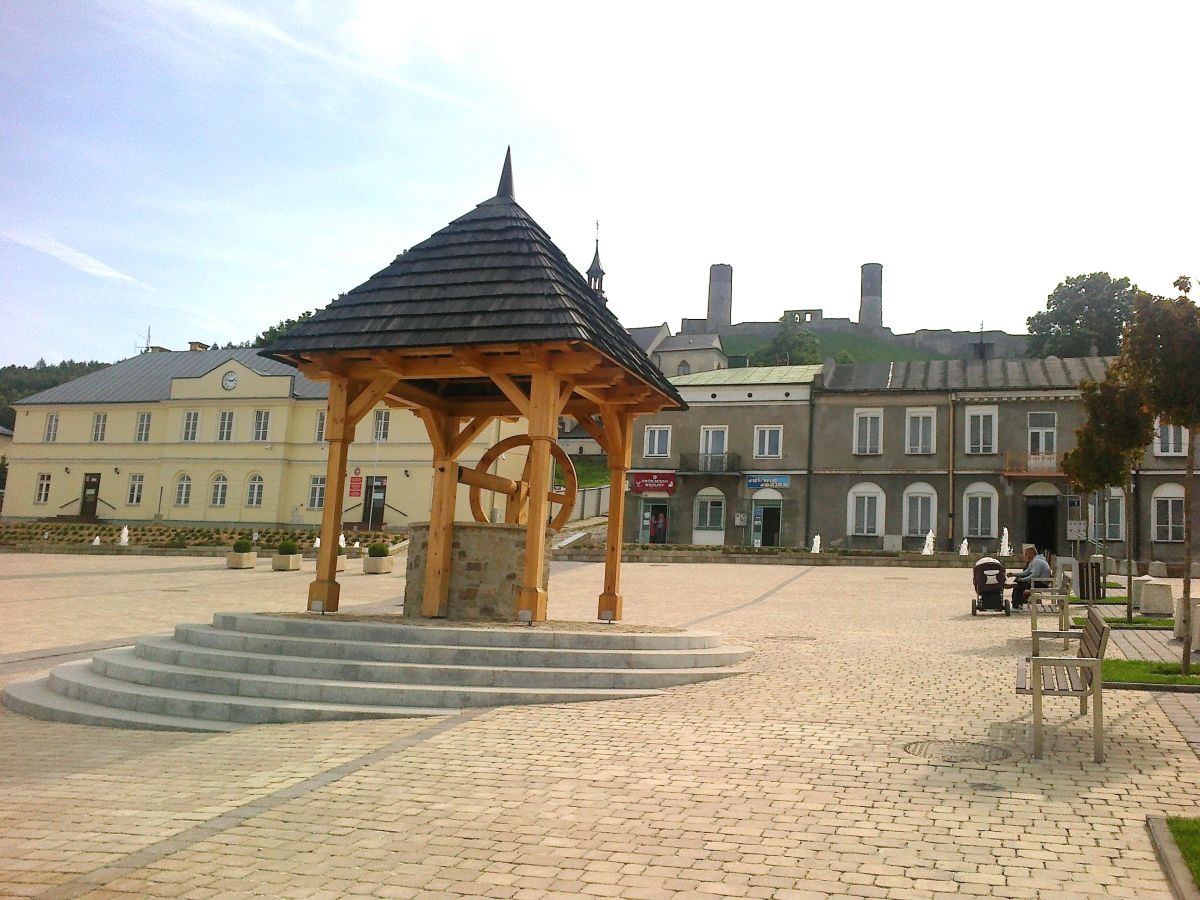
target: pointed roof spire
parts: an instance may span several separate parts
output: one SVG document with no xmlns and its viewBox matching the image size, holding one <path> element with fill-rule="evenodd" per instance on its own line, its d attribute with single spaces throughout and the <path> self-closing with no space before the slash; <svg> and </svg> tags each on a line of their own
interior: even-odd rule
<svg viewBox="0 0 1200 900">
<path fill-rule="evenodd" d="M 499 198 L 506 198 L 515 200 L 513 184 L 513 180 L 511 156 L 511 146 L 509 146 L 506 153 L 501 176 L 496 196 Z"/>
<path fill-rule="evenodd" d="M 598 246 L 599 240 L 598 236 L 599 228 L 599 223 L 597 220 L 596 226 L 595 251 L 593 260 L 586 274 L 591 278 L 602 277 L 605 273 L 601 266 Z"/>
</svg>

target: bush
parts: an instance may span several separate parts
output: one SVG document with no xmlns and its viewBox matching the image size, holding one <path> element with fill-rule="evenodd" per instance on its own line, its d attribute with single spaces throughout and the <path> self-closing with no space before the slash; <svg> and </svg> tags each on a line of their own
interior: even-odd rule
<svg viewBox="0 0 1200 900">
<path fill-rule="evenodd" d="M 346 553 L 346 548 L 339 546 L 337 549 L 337 556 L 344 556 Z"/>
<path fill-rule="evenodd" d="M 253 548 L 253 543 L 249 540 L 244 538 L 240 538 L 233 543 L 233 552 L 238 553 L 245 553 L 250 552 Z"/>
<path fill-rule="evenodd" d="M 169 549 L 187 549 L 187 543 L 181 538 L 176 537 L 166 542 L 165 547 Z"/>
<path fill-rule="evenodd" d="M 298 545 L 294 540 L 283 540 L 278 545 L 278 553 L 281 555 L 294 555 L 300 552 Z"/>
<path fill-rule="evenodd" d="M 389 549 L 387 545 L 383 543 L 371 543 L 367 549 L 369 557 L 378 558 L 388 557 L 389 553 Z"/>
</svg>

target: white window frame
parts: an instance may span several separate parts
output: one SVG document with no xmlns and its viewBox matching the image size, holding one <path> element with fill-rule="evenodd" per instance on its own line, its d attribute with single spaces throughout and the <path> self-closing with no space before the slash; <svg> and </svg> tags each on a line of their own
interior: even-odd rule
<svg viewBox="0 0 1200 900">
<path fill-rule="evenodd" d="M 106 434 L 107 413 L 98 412 L 93 414 L 92 434 L 91 438 L 92 442 L 104 442 Z"/>
<path fill-rule="evenodd" d="M 1181 543 L 1185 536 L 1184 528 L 1185 522 L 1183 515 L 1184 493 L 1183 485 L 1171 482 L 1159 485 L 1153 492 L 1151 500 L 1151 538 L 1153 543 Z M 1168 522 L 1161 521 L 1159 506 L 1160 502 L 1167 503 Z M 1160 529 L 1166 529 L 1166 537 L 1161 536 Z M 1176 509 L 1178 513 L 1178 521 L 1176 521 Z"/>
<path fill-rule="evenodd" d="M 865 537 L 875 537 L 883 535 L 886 510 L 886 493 L 874 482 L 862 482 L 851 487 L 847 494 L 846 534 L 850 536 Z M 875 520 L 873 530 L 867 530 L 865 517 L 861 526 L 857 515 L 859 498 L 873 498 L 875 502 Z M 870 505 L 864 501 L 863 507 L 864 513 Z"/>
<path fill-rule="evenodd" d="M 919 537 L 924 538 L 931 529 L 936 533 L 937 528 L 938 499 L 936 490 L 931 484 L 924 482 L 916 482 L 908 485 L 903 492 L 903 521 L 902 526 L 904 535 L 910 537 Z M 928 498 L 930 510 L 928 527 L 914 532 L 909 529 L 910 508 L 915 498 Z"/>
<path fill-rule="evenodd" d="M 257 473 L 250 476 L 247 481 L 246 498 L 245 506 L 253 508 L 262 508 L 265 491 L 265 481 L 262 475 Z"/>
<path fill-rule="evenodd" d="M 964 411 L 964 439 L 963 447 L 966 455 L 995 455 L 998 451 L 998 406 L 992 405 L 990 406 L 967 406 Z M 978 449 L 972 449 L 971 436 L 971 420 L 977 416 L 991 418 L 991 444 L 985 446 L 982 441 L 982 426 L 981 429 L 981 441 Z"/>
<path fill-rule="evenodd" d="M 152 413 L 143 411 L 137 413 L 134 441 L 136 443 L 148 443 L 150 439 L 150 433 L 152 418 Z"/>
<path fill-rule="evenodd" d="M 729 455 L 729 437 L 727 425 L 706 425 L 700 427 L 700 450 L 697 461 L 699 470 L 722 472 L 726 469 Z M 722 433 L 722 451 L 716 453 L 706 449 L 706 434 L 715 434 Z M 720 464 L 714 467 L 709 457 L 722 456 Z M 711 448 L 711 438 L 707 442 Z"/>
<path fill-rule="evenodd" d="M 782 459 L 782 443 L 783 425 L 755 425 L 754 430 L 754 459 Z M 763 452 L 761 444 L 765 436 L 773 432 L 777 433 L 777 453 Z M 769 444 L 769 437 L 766 442 Z"/>
<path fill-rule="evenodd" d="M 972 539 L 992 539 L 996 537 L 998 532 L 999 493 L 995 487 L 985 482 L 976 482 L 967 486 L 963 495 L 963 532 L 965 537 Z M 990 498 L 990 513 L 987 533 L 980 530 L 972 533 L 971 526 L 971 500 L 984 497 Z"/>
<path fill-rule="evenodd" d="M 144 489 L 144 474 L 140 473 L 131 473 L 128 480 L 126 505 L 131 506 L 137 506 L 141 505 Z"/>
<path fill-rule="evenodd" d="M 261 410 L 255 410 L 253 434 L 253 442 L 265 442 L 269 441 L 270 418 L 270 410 Z"/>
<path fill-rule="evenodd" d="M 43 442 L 48 443 L 53 443 L 57 441 L 57 434 L 59 422 L 59 413 L 47 413 L 45 427 L 43 437 Z"/>
<path fill-rule="evenodd" d="M 693 529 L 701 531 L 724 531 L 726 526 L 726 519 L 728 511 L 725 494 L 717 489 L 702 489 L 696 496 L 693 506 Z M 720 503 L 720 518 L 718 524 L 712 524 L 711 514 L 712 504 Z M 706 509 L 706 514 L 703 520 L 705 524 L 700 524 L 702 520 L 700 513 L 702 506 Z"/>
<path fill-rule="evenodd" d="M 911 407 L 906 409 L 905 438 L 905 455 L 932 455 L 936 453 L 937 433 L 937 412 L 936 407 Z M 927 417 L 930 421 L 929 445 L 927 449 L 913 443 L 912 430 L 914 422 Z"/>
<path fill-rule="evenodd" d="M 1156 420 L 1155 425 L 1154 448 L 1154 455 L 1158 457 L 1183 457 L 1187 456 L 1188 438 L 1187 430 L 1181 426 L 1169 425 Z M 1161 439 L 1164 431 L 1178 437 L 1178 449 L 1175 441 L 1171 441 L 1169 447 L 1164 448 Z"/>
<path fill-rule="evenodd" d="M 383 443 L 388 441 L 390 429 L 390 410 L 375 410 L 373 421 L 373 441 L 376 443 Z"/>
<path fill-rule="evenodd" d="M 35 485 L 35 491 L 34 504 L 39 505 L 48 504 L 51 490 L 52 478 L 51 473 L 39 473 Z"/>
<path fill-rule="evenodd" d="M 199 431 L 200 415 L 199 411 L 184 411 L 183 422 L 181 437 L 181 442 L 197 442 Z"/>
<path fill-rule="evenodd" d="M 190 505 L 190 496 L 192 483 L 189 474 L 182 473 L 176 477 L 175 484 L 175 488 L 174 507 L 185 507 Z"/>
<path fill-rule="evenodd" d="M 854 425 L 852 435 L 852 445 L 851 450 L 853 455 L 866 456 L 882 455 L 883 445 L 883 408 L 855 408 L 854 413 Z M 873 419 L 878 419 L 877 445 L 873 450 L 870 441 L 869 424 L 868 427 L 867 440 L 865 444 L 860 443 L 860 421 Z"/>
<path fill-rule="evenodd" d="M 210 507 L 223 507 L 227 504 L 228 488 L 228 478 L 222 474 L 218 473 L 213 478 L 210 485 Z"/>
<path fill-rule="evenodd" d="M 644 427 L 643 456 L 647 458 L 665 458 L 670 456 L 672 435 L 670 425 L 648 425 Z M 665 434 L 665 446 L 662 453 L 652 452 L 657 439 Z"/>
<path fill-rule="evenodd" d="M 310 484 L 308 504 L 308 509 L 313 510 L 319 510 L 323 509 L 325 496 L 326 484 L 326 476 L 318 475 L 310 476 Z"/>
<path fill-rule="evenodd" d="M 1058 453 L 1057 434 L 1058 417 L 1056 412 L 1045 410 L 1035 410 L 1027 412 L 1027 449 L 1030 456 L 1054 456 Z M 1033 415 L 1048 415 L 1054 417 L 1054 425 L 1050 427 L 1033 425 L 1031 421 Z M 1035 452 L 1033 448 L 1033 438 L 1035 434 L 1039 435 L 1040 449 Z M 1053 449 L 1046 450 L 1046 435 L 1050 436 Z"/>
<path fill-rule="evenodd" d="M 222 410 L 218 412 L 218 425 L 216 437 L 217 442 L 232 442 L 236 420 L 235 410 Z"/>
<path fill-rule="evenodd" d="M 316 421 L 314 435 L 314 443 L 325 443 L 326 410 L 318 410 L 316 416 Z"/>
</svg>

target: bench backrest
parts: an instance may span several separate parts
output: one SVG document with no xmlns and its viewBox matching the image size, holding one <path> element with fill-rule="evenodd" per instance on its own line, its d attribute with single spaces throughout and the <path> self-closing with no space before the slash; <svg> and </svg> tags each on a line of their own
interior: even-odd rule
<svg viewBox="0 0 1200 900">
<path fill-rule="evenodd" d="M 1094 606 L 1088 606 L 1087 619 L 1080 642 L 1078 657 L 1103 659 L 1111 630 L 1102 613 Z M 1084 669 L 1083 674 L 1086 681 L 1091 682 L 1091 669 Z"/>
</svg>

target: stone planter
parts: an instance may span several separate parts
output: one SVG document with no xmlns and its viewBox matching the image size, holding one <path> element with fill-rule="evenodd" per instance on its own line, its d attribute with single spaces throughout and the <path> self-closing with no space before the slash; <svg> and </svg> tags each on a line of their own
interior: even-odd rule
<svg viewBox="0 0 1200 900">
<path fill-rule="evenodd" d="M 1173 600 L 1171 586 L 1165 583 L 1157 582 L 1147 582 L 1142 585 L 1140 593 L 1140 610 L 1143 615 L 1152 616 L 1160 616 L 1175 615 L 1175 604 Z"/>
<path fill-rule="evenodd" d="M 344 571 L 346 563 L 346 557 L 343 555 L 337 555 L 336 571 L 339 572 Z"/>
<path fill-rule="evenodd" d="M 231 552 L 226 553 L 226 567 L 230 569 L 251 569 L 255 568 L 257 560 L 257 555 L 256 551 L 252 551 L 244 553 Z"/>
<path fill-rule="evenodd" d="M 1182 598 L 1176 598 L 1174 601 L 1174 607 L 1173 612 L 1175 617 L 1174 626 L 1174 636 L 1178 638 L 1183 638 L 1184 634 L 1182 618 L 1183 606 Z M 1191 601 L 1192 607 L 1192 619 L 1193 645 L 1197 645 L 1196 638 L 1196 633 L 1200 625 L 1200 602 L 1194 599 Z"/>
<path fill-rule="evenodd" d="M 1141 600 L 1142 590 L 1145 584 L 1152 583 L 1152 579 L 1148 576 L 1137 576 L 1133 578 L 1133 605 L 1135 609 L 1141 610 Z"/>
<path fill-rule="evenodd" d="M 292 571 L 299 570 L 301 566 L 301 562 L 303 558 L 302 554 L 284 555 L 276 553 L 272 559 L 272 567 L 273 571 Z"/>
<path fill-rule="evenodd" d="M 393 572 L 394 561 L 390 556 L 384 557 L 380 557 L 362 556 L 363 572 L 368 575 L 381 574 L 387 574 Z"/>
</svg>

